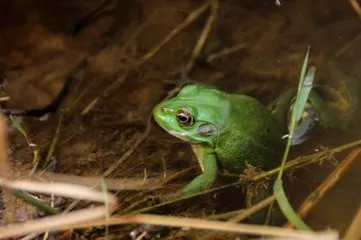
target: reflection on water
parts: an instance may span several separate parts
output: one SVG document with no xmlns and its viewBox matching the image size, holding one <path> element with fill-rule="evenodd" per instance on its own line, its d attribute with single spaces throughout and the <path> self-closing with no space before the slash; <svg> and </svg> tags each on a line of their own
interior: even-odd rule
<svg viewBox="0 0 361 240">
<path fill-rule="evenodd" d="M 246 51 L 247 56 L 243 56 L 239 65 L 244 76 L 241 83 L 235 77 L 226 78 L 224 82 L 216 83 L 233 92 L 238 88 L 238 92 L 249 93 L 266 102 L 280 94 L 287 86 L 297 84 L 298 76 L 301 66 L 302 58 L 306 51 L 307 45 L 311 45 L 310 64 L 316 66 L 316 87 L 323 89 L 332 88 L 335 92 L 327 100 L 334 108 L 339 109 L 337 129 L 331 128 L 323 130 L 316 130 L 304 144 L 293 148 L 292 157 L 311 153 L 323 147 L 334 147 L 352 141 L 361 139 L 361 125 L 357 123 L 361 117 L 360 105 L 361 67 L 361 22 L 346 1 L 331 2 L 327 1 L 283 1 L 280 8 L 272 6 L 261 8 L 257 4 L 243 5 L 249 8 L 247 24 L 239 26 L 244 31 L 238 37 L 252 41 Z M 328 226 L 344 231 L 358 208 L 361 201 L 360 183 L 361 165 L 361 156 L 314 209 L 306 219 L 308 223 L 316 229 L 323 229 Z M 293 178 L 287 182 L 287 192 L 295 206 L 299 205 L 306 196 L 320 184 L 334 168 L 333 163 L 325 162 L 321 165 L 314 165 L 296 171 L 292 174 Z M 342 160 L 346 154 L 336 154 L 337 160 Z M 236 28 L 234 32 L 234 36 L 238 33 Z M 234 87 L 236 81 L 239 85 Z"/>
<path fill-rule="evenodd" d="M 287 85 L 296 83 L 302 59 L 294 53 L 296 52 L 304 54 L 309 43 L 311 47 L 311 64 L 317 67 L 315 86 L 321 89 L 333 88 L 334 94 L 328 98 L 328 103 L 339 110 L 337 129 L 331 128 L 323 130 L 316 130 L 304 144 L 293 148 L 292 155 L 297 156 L 311 153 L 324 147 L 335 147 L 361 138 L 361 127 L 358 123 L 361 117 L 360 104 L 361 68 L 359 67 L 361 63 L 361 22 L 346 1 L 342 2 L 316 1 L 285 1 L 278 10 L 266 8 L 259 12 L 267 13 L 268 21 L 266 25 L 264 34 L 260 34 L 258 39 L 254 39 L 255 43 L 248 49 L 249 56 L 241 64 L 243 71 L 253 76 L 257 75 L 261 78 L 266 76 L 275 80 L 271 86 L 265 83 L 266 89 L 271 89 L 270 95 L 276 95 L 281 92 L 273 88 L 285 79 L 289 79 Z M 359 157 L 354 164 L 311 212 L 307 218 L 307 222 L 316 229 L 323 229 L 328 225 L 343 232 L 358 209 L 361 200 L 360 180 L 361 168 L 361 157 Z M 305 197 L 321 183 L 335 167 L 331 163 L 325 162 L 320 166 L 314 165 L 296 171 L 292 174 L 293 178 L 287 182 L 287 190 L 290 197 L 295 206 L 299 205 Z M 247 90 L 252 94 L 260 99 L 268 99 L 250 84 Z M 263 19 L 257 15 L 254 22 L 247 27 L 256 29 Z M 336 160 L 342 160 L 346 154 L 336 154 Z"/>
<path fill-rule="evenodd" d="M 68 99 L 85 96 L 74 105 L 74 111 L 62 131 L 63 138 L 59 147 L 57 171 L 81 175 L 94 174 L 99 175 L 128 149 L 141 131 L 148 114 L 152 108 L 177 79 L 174 75 L 186 62 L 203 27 L 202 18 L 185 29 L 167 44 L 144 65 L 130 71 L 121 83 L 113 85 L 113 81 L 123 75 L 127 68 L 156 45 L 192 11 L 199 6 L 201 1 L 186 0 L 180 1 L 159 0 L 155 1 L 122 1 L 140 4 L 144 11 L 143 19 L 150 21 L 139 30 L 139 20 L 118 25 L 120 34 L 108 42 L 104 40 L 104 34 L 115 21 L 110 13 L 102 15 L 75 37 L 66 33 L 67 27 L 91 11 L 103 1 L 15 1 L 0 1 L 0 9 L 6 9 L 0 16 L 0 80 L 4 80 L 4 92 L 11 97 L 8 106 L 25 107 L 43 106 L 56 96 L 64 82 L 64 78 L 77 62 L 94 51 L 94 46 L 105 46 L 104 50 L 92 58 L 80 85 Z M 315 86 L 321 90 L 332 89 L 333 94 L 324 94 L 335 109 L 339 109 L 338 128 L 315 129 L 306 142 L 292 148 L 291 157 L 312 153 L 317 149 L 341 145 L 361 138 L 360 112 L 361 60 L 361 22 L 347 1 L 307 0 L 283 0 L 278 7 L 273 0 L 220 0 L 219 14 L 199 64 L 197 63 L 190 77 L 194 80 L 216 86 L 229 92 L 250 94 L 264 103 L 269 103 L 290 86 L 296 86 L 307 45 L 311 45 L 310 64 L 317 68 Z M 143 176 L 144 169 L 155 175 L 164 173 L 168 169 L 176 171 L 198 163 L 187 160 L 193 158 L 189 146 L 178 144 L 177 140 L 154 128 L 147 140 L 118 169 L 114 177 Z M 311 212 L 307 219 L 311 226 L 320 229 L 330 226 L 343 231 L 358 207 L 361 200 L 360 188 L 361 158 L 359 158 L 334 187 Z M 287 181 L 287 192 L 292 202 L 296 206 L 327 177 L 334 167 L 331 163 L 325 162 L 294 171 L 292 179 Z M 56 119 L 55 115 L 51 122 L 29 122 L 29 127 L 34 135 L 34 142 L 47 144 L 52 137 Z M 237 51 L 209 62 L 202 61 L 210 55 L 235 46 L 241 46 Z M 30 165 L 32 159 L 28 152 L 28 146 L 24 146 L 13 159 L 22 159 Z M 85 116 L 78 115 L 97 96 L 103 96 L 97 105 Z M 212 199 L 205 208 L 203 203 L 195 202 L 193 209 L 212 209 L 216 201 Z M 233 198 L 239 196 L 238 192 L 223 197 L 230 208 L 235 208 Z M 344 159 L 346 153 L 335 155 L 338 160 Z M 113 86 L 112 91 L 104 93 L 109 86 Z M 24 143 L 22 138 L 15 143 Z"/>
</svg>

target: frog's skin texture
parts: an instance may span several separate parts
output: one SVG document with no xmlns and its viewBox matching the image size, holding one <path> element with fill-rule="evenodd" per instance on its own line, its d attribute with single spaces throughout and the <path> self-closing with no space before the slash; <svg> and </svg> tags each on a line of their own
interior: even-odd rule
<svg viewBox="0 0 361 240">
<path fill-rule="evenodd" d="M 290 110 L 297 92 L 297 87 L 289 88 L 277 99 L 267 107 L 263 105 L 255 99 L 244 95 L 230 94 L 209 86 L 195 83 L 184 85 L 176 96 L 157 105 L 153 111 L 154 118 L 162 128 L 171 134 L 190 143 L 196 155 L 203 172 L 174 196 L 192 194 L 203 190 L 210 186 L 216 178 L 219 169 L 236 174 L 244 173 L 247 163 L 265 170 L 279 165 L 281 155 L 284 149 L 286 139 L 281 138 L 287 131 L 289 123 Z M 293 145 L 301 143 L 306 139 L 306 133 L 316 124 L 322 127 L 339 129 L 343 130 L 348 127 L 354 118 L 355 113 L 359 111 L 360 89 L 357 79 L 348 71 L 341 71 L 342 64 L 330 60 L 328 64 L 329 74 L 323 79 L 327 80 L 326 84 L 314 85 L 309 97 L 309 101 L 302 118 L 296 127 L 292 140 Z"/>
<path fill-rule="evenodd" d="M 203 172 L 179 192 L 180 195 L 186 195 L 202 191 L 211 185 L 216 178 L 219 169 L 238 174 L 242 173 L 246 167 L 246 162 L 263 169 L 271 168 L 278 165 L 285 141 L 282 137 L 283 129 L 268 109 L 254 98 L 243 95 L 230 94 L 211 87 L 199 84 L 186 84 L 179 92 L 177 96 L 157 105 L 153 111 L 154 118 L 161 127 L 171 134 L 190 143 L 197 157 Z"/>
<path fill-rule="evenodd" d="M 211 185 L 216 178 L 219 170 L 223 170 L 235 174 L 241 174 L 245 169 L 247 163 L 264 170 L 278 166 L 286 141 L 282 136 L 287 132 L 288 120 L 287 116 L 297 91 L 296 87 L 288 89 L 277 99 L 267 107 L 263 105 L 255 99 L 244 95 L 230 94 L 209 86 L 195 83 L 184 85 L 176 96 L 157 105 L 153 111 L 154 118 L 161 127 L 171 134 L 190 143 L 202 169 L 203 173 L 197 177 L 177 194 L 186 195 L 202 191 Z M 344 129 L 348 126 L 359 104 L 359 88 L 355 85 L 355 80 L 339 71 L 335 64 L 330 64 L 331 76 L 336 76 L 337 81 L 333 84 L 336 88 L 331 88 L 326 85 L 316 86 L 311 91 L 309 98 L 308 106 L 305 111 L 305 116 L 297 126 L 293 136 L 292 142 L 297 145 L 305 140 L 304 134 L 316 123 L 322 127 Z"/>
</svg>

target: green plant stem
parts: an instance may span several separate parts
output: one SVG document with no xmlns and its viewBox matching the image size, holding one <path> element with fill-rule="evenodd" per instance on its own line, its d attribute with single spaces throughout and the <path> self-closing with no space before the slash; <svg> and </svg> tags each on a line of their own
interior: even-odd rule
<svg viewBox="0 0 361 240">
<path fill-rule="evenodd" d="M 243 180 L 235 182 L 215 188 L 211 188 L 211 189 L 194 194 L 179 198 L 163 202 L 150 206 L 143 208 L 137 210 L 124 212 L 125 211 L 120 211 L 115 215 L 120 215 L 125 213 L 130 214 L 135 214 L 152 211 L 157 208 L 171 204 L 205 194 L 235 186 L 245 184 L 251 181 L 257 181 L 262 179 L 276 174 L 280 171 L 281 167 L 276 168 L 271 170 L 257 175 L 248 180 Z M 285 163 L 284 171 L 293 168 L 310 164 L 324 160 L 329 154 L 338 153 L 351 148 L 361 145 L 361 139 L 340 146 L 315 153 L 305 156 L 298 157 Z"/>
<path fill-rule="evenodd" d="M 280 180 L 282 177 L 286 162 L 290 149 L 291 145 L 291 141 L 293 136 L 294 126 L 294 124 L 292 124 L 291 131 L 289 135 L 287 143 L 283 156 L 281 165 L 278 169 L 278 173 L 277 180 Z"/>
<path fill-rule="evenodd" d="M 307 69 L 310 46 L 308 46 L 308 49 L 305 57 L 300 75 L 299 81 L 296 98 L 293 109 L 292 110 L 290 128 L 286 148 L 283 155 L 281 166 L 280 165 L 281 168 L 278 175 L 277 180 L 281 180 L 283 174 L 283 170 L 289 153 L 294 132 L 296 124 L 296 122 L 300 119 L 297 119 L 297 115 L 301 115 L 302 114 L 297 114 L 297 112 L 303 112 L 307 100 L 305 101 L 303 105 L 299 106 L 300 97 L 304 97 L 304 98 L 308 99 L 309 95 L 309 91 L 308 90 L 305 94 L 303 87 L 304 81 L 306 74 Z"/>
<path fill-rule="evenodd" d="M 16 198 L 21 199 L 26 202 L 32 205 L 38 209 L 49 214 L 54 215 L 59 213 L 58 209 L 54 208 L 43 202 L 38 200 L 38 199 L 31 195 L 23 191 L 18 190 L 14 190 L 13 193 Z"/>
<path fill-rule="evenodd" d="M 57 145 L 59 135 L 62 122 L 63 121 L 64 113 L 61 113 L 60 116 L 55 133 L 51 143 L 49 147 L 49 149 L 43 166 L 45 170 L 50 162 L 50 159 L 54 154 L 56 143 Z"/>
</svg>

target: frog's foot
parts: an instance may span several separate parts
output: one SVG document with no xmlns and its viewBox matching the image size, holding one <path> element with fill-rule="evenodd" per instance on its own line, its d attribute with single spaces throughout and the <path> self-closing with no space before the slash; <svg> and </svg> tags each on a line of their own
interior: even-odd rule
<svg viewBox="0 0 361 240">
<path fill-rule="evenodd" d="M 317 150 L 316 148 L 316 152 L 325 152 L 325 154 L 323 155 L 319 164 L 322 165 L 324 162 L 325 161 L 329 162 L 335 166 L 337 166 L 339 162 L 338 163 L 338 159 L 335 157 L 335 153 L 331 151 L 330 150 L 327 146 L 320 146 Z"/>
<path fill-rule="evenodd" d="M 307 136 L 309 133 L 316 125 L 319 120 L 316 112 L 313 106 L 308 102 L 306 105 L 301 117 L 301 118 L 297 124 L 292 137 L 291 142 L 292 145 L 297 145 L 302 143 L 307 140 Z M 289 117 L 288 124 L 289 125 L 290 125 L 291 117 Z M 290 112 L 291 112 L 290 110 L 289 115 L 291 115 Z"/>
<path fill-rule="evenodd" d="M 245 180 L 245 181 L 253 179 L 256 176 L 265 172 L 260 168 L 253 165 L 247 162 L 245 162 L 245 169 L 241 175 L 238 175 L 240 180 Z"/>
<path fill-rule="evenodd" d="M 258 182 L 246 184 L 248 185 L 243 188 L 246 198 L 246 204 L 247 208 L 248 208 L 261 201 L 269 195 L 270 190 L 269 185 L 267 181 L 256 181 Z"/>
<path fill-rule="evenodd" d="M 268 195 L 269 189 L 269 180 L 270 179 L 266 178 L 264 180 L 252 182 L 248 183 L 247 185 L 243 187 L 243 191 L 246 197 L 246 203 L 247 207 L 249 207 L 253 205 L 264 198 Z M 250 180 L 254 178 L 256 176 L 265 172 L 261 169 L 256 167 L 248 163 L 246 163 L 246 168 L 243 173 L 240 177 L 241 180 Z"/>
</svg>

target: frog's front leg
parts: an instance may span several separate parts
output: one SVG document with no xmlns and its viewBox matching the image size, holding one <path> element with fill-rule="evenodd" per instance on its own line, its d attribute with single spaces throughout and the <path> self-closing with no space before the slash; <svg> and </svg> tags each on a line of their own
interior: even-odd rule
<svg viewBox="0 0 361 240">
<path fill-rule="evenodd" d="M 208 152 L 202 151 L 204 153 L 200 154 L 202 155 L 196 154 L 202 169 L 203 173 L 194 179 L 187 185 L 182 189 L 178 192 L 180 196 L 184 196 L 199 192 L 206 189 L 212 185 L 215 180 L 216 179 L 218 170 L 216 154 L 212 152 Z"/>
</svg>

